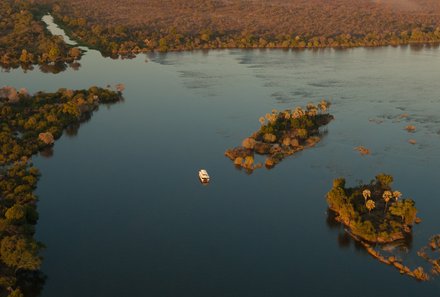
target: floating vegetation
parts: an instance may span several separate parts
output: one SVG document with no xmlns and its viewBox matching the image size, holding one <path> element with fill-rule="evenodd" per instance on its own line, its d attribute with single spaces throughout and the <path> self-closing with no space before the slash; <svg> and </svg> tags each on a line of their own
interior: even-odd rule
<svg viewBox="0 0 440 297">
<path fill-rule="evenodd" d="M 260 129 L 247 138 L 243 140 L 242 145 L 226 151 L 225 155 L 232 160 L 237 167 L 244 168 L 250 172 L 263 166 L 263 164 L 255 162 L 255 154 L 267 156 L 265 160 L 265 165 L 268 169 L 273 167 L 286 157 L 313 146 L 320 141 L 319 127 L 326 125 L 334 118 L 327 111 L 330 105 L 328 101 L 322 100 L 318 105 L 308 104 L 305 109 L 298 107 L 293 110 L 288 110 L 280 111 L 274 110 L 259 119 L 261 125 Z"/>
<path fill-rule="evenodd" d="M 371 151 L 363 146 L 358 146 L 354 148 L 356 149 L 354 150 L 356 150 L 363 156 L 372 154 L 371 153 Z"/>
<path fill-rule="evenodd" d="M 416 127 L 413 125 L 409 125 L 405 127 L 405 130 L 409 132 L 414 132 L 416 131 Z"/>
</svg>

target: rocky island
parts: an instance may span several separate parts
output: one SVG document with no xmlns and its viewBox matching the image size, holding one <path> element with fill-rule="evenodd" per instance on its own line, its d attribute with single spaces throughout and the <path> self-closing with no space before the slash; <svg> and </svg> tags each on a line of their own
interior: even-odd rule
<svg viewBox="0 0 440 297">
<path fill-rule="evenodd" d="M 430 238 L 428 245 L 424 247 L 419 250 L 418 255 L 424 259 L 429 263 L 431 264 L 431 274 L 435 276 L 436 276 L 440 275 L 440 234 L 436 234 Z"/>
<path fill-rule="evenodd" d="M 256 163 L 254 158 L 256 154 L 266 156 L 265 165 L 268 169 L 273 167 L 286 157 L 310 147 L 314 146 L 321 139 L 319 129 L 320 127 L 328 124 L 334 117 L 327 112 L 330 105 L 329 101 L 323 100 L 318 104 L 308 104 L 305 109 L 297 107 L 293 110 L 288 110 L 280 111 L 274 110 L 259 119 L 261 125 L 260 129 L 247 138 L 243 140 L 242 145 L 225 151 L 225 155 L 232 160 L 237 167 L 243 168 L 251 172 L 256 169 L 262 167 L 263 163 Z"/>
</svg>

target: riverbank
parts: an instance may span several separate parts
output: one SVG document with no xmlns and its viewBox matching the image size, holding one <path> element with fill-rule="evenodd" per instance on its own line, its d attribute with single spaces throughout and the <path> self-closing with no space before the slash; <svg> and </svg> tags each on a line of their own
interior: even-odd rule
<svg viewBox="0 0 440 297">
<path fill-rule="evenodd" d="M 75 133 L 81 123 L 89 119 L 98 108 L 100 104 L 113 104 L 122 100 L 122 92 L 94 87 L 84 90 L 75 90 L 61 89 L 53 93 L 40 92 L 30 95 L 25 88 L 18 90 L 11 87 L 2 87 L 0 91 L 0 112 L 2 120 L 0 127 L 1 148 L 0 161 L 0 286 L 0 294 L 11 296 L 20 296 L 26 289 L 21 286 L 23 279 L 37 283 L 42 276 L 39 270 L 42 263 L 41 251 L 45 246 L 34 239 L 35 227 L 38 220 L 37 202 L 38 198 L 35 194 L 40 173 L 33 165 L 31 157 L 39 152 L 44 154 L 51 150 L 56 139 L 60 138 L 63 132 Z"/>
<path fill-rule="evenodd" d="M 412 44 L 438 44 L 440 40 L 440 18 L 434 13 L 438 8 L 435 3 L 426 3 L 422 11 L 400 11 L 383 4 L 364 3 L 356 5 L 349 1 L 341 0 L 336 3 L 318 0 L 309 3 L 293 0 L 280 2 L 276 1 L 269 4 L 258 1 L 246 4 L 253 8 L 245 9 L 236 1 L 226 3 L 219 1 L 212 5 L 203 5 L 195 0 L 188 3 L 177 1 L 162 1 L 148 4 L 138 0 L 122 13 L 115 9 L 110 9 L 105 1 L 97 1 L 92 4 L 81 0 L 69 0 L 69 5 L 47 1 L 56 22 L 66 29 L 72 37 L 92 48 L 99 49 L 104 56 L 122 56 L 129 57 L 142 52 L 153 52 L 186 51 L 203 49 L 266 48 L 299 49 L 367 47 L 407 45 Z M 318 10 L 327 12 L 315 20 L 309 16 L 322 13 Z M 98 16 L 92 11 L 102 11 Z M 234 14 L 240 21 L 234 21 Z M 271 17 L 266 16 L 271 11 Z M 227 14 L 228 20 L 223 19 Z"/>
</svg>

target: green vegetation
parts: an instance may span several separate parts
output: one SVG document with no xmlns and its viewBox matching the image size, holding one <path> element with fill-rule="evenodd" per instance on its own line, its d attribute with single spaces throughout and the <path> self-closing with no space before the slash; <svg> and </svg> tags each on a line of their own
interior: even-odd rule
<svg viewBox="0 0 440 297">
<path fill-rule="evenodd" d="M 327 200 L 329 208 L 329 217 L 341 223 L 345 226 L 348 233 L 357 243 L 364 247 L 367 252 L 378 261 L 393 267 L 401 273 L 421 281 L 426 281 L 440 273 L 440 260 L 429 256 L 428 250 L 430 246 L 433 253 L 440 251 L 440 236 L 432 238 L 429 246 L 420 250 L 418 254 L 432 264 L 432 270 L 426 273 L 422 265 L 412 269 L 404 264 L 399 254 L 394 251 L 396 247 L 401 246 L 406 248 L 410 245 L 412 228 L 415 223 L 419 223 L 420 219 L 416 217 L 417 212 L 414 201 L 410 199 L 401 199 L 402 195 L 399 191 L 393 191 L 391 187 L 394 177 L 386 174 L 380 174 L 368 184 L 346 189 L 345 179 L 339 178 L 334 180 L 332 189 L 327 193 Z"/>
<path fill-rule="evenodd" d="M 331 104 L 323 99 L 318 105 L 308 104 L 306 109 L 299 107 L 293 110 L 286 110 L 279 112 L 275 110 L 258 119 L 261 125 L 260 129 L 251 136 L 243 140 L 242 145 L 226 151 L 225 155 L 233 161 L 235 165 L 246 169 L 250 172 L 258 168 L 262 167 L 262 164 L 255 164 L 254 157 L 255 153 L 261 155 L 267 155 L 265 163 L 266 167 L 270 168 L 274 166 L 287 156 L 291 155 L 308 147 L 313 146 L 320 141 L 319 132 L 320 127 L 329 123 L 334 117 L 326 112 Z"/>
<path fill-rule="evenodd" d="M 52 36 L 47 30 L 45 25 L 41 20 L 41 7 L 37 6 L 33 1 L 17 0 L 0 0 L 0 66 L 4 68 L 16 68 L 21 66 L 24 69 L 32 69 L 32 65 L 38 64 L 43 65 L 57 65 L 57 68 L 53 67 L 53 71 L 65 68 L 67 63 L 72 63 L 79 59 L 82 55 L 81 51 L 77 48 L 69 46 L 58 36 Z M 46 71 L 51 71 L 51 68 L 46 67 L 42 69 Z"/>
<path fill-rule="evenodd" d="M 418 220 L 416 216 L 417 212 L 414 201 L 410 199 L 400 199 L 402 194 L 398 191 L 391 191 L 391 185 L 393 181 L 392 175 L 380 174 L 369 184 L 351 188 L 345 188 L 345 180 L 341 178 L 334 181 L 333 187 L 327 195 L 327 200 L 329 208 L 337 214 L 336 219 L 348 227 L 351 233 L 356 237 L 369 242 L 378 243 L 386 243 L 404 239 L 405 235 L 411 232 L 411 227 Z"/>
<path fill-rule="evenodd" d="M 332 1 L 318 0 L 303 1 L 299 0 L 248 1 L 202 0 L 127 0 L 115 7 L 105 0 L 90 1 L 82 0 L 69 0 L 63 1 L 45 0 L 52 5 L 52 12 L 55 18 L 74 38 L 91 47 L 99 49 L 105 56 L 131 56 L 139 52 L 152 51 L 160 52 L 205 49 L 242 48 L 311 48 L 376 46 L 433 43 L 440 43 L 440 22 L 438 0 L 425 0 L 415 8 L 401 9 L 387 5 L 386 0 L 380 2 L 368 1 L 336 0 Z"/>
<path fill-rule="evenodd" d="M 39 176 L 39 171 L 32 164 L 30 157 L 37 152 L 51 147 L 56 139 L 62 135 L 64 129 L 77 129 L 80 123 L 89 118 L 98 107 L 100 103 L 109 104 L 122 100 L 121 93 L 95 87 L 85 90 L 74 90 L 61 89 L 54 93 L 47 93 L 39 92 L 32 96 L 23 89 L 18 92 L 13 88 L 5 87 L 0 89 L 0 196 L 0 296 L 4 296 L 8 290 L 10 296 L 22 296 L 22 289 L 20 285 L 20 274 L 29 277 L 29 272 L 38 271 L 42 260 L 40 254 L 43 244 L 36 242 L 33 236 L 35 231 L 34 227 L 38 220 L 38 213 L 36 207 L 37 198 L 34 193 Z"/>
</svg>

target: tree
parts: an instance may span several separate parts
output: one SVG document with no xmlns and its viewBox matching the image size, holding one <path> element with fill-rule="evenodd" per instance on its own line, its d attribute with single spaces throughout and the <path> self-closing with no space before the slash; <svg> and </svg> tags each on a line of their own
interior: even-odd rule
<svg viewBox="0 0 440 297">
<path fill-rule="evenodd" d="M 382 196 L 382 197 L 386 203 L 385 208 L 385 212 L 387 208 L 387 205 L 389 201 L 393 196 L 393 195 L 391 191 L 384 191 L 383 195 Z"/>
<path fill-rule="evenodd" d="M 18 288 L 10 292 L 8 296 L 6 297 L 24 297 L 24 296 L 20 289 Z"/>
<path fill-rule="evenodd" d="M 345 187 L 346 182 L 345 178 L 336 178 L 338 179 L 334 179 L 333 184 L 333 188 L 339 188 L 344 189 Z"/>
<path fill-rule="evenodd" d="M 75 47 L 69 50 L 69 56 L 75 59 L 76 61 L 81 55 L 81 50 L 79 48 Z"/>
<path fill-rule="evenodd" d="M 370 199 L 371 200 L 367 200 L 365 206 L 366 204 L 366 207 L 369 211 L 370 213 L 372 209 L 373 210 L 376 206 L 374 201 Z"/>
<path fill-rule="evenodd" d="M 5 214 L 5 218 L 10 221 L 16 222 L 20 222 L 21 221 L 25 218 L 26 214 L 24 206 L 17 204 L 15 204 L 15 205 L 8 209 Z"/>
<path fill-rule="evenodd" d="M 39 270 L 41 263 L 41 258 L 38 254 L 40 249 L 39 245 L 31 238 L 26 238 L 22 235 L 15 235 L 13 236 L 7 236 L 2 239 L 0 245 L 0 252 L 1 260 L 8 266 L 17 270 L 21 269 L 28 270 Z"/>
<path fill-rule="evenodd" d="M 249 156 L 251 155 L 245 157 L 245 158 L 243 167 L 247 168 L 252 169 L 254 161 L 254 160 L 253 156 Z"/>
<path fill-rule="evenodd" d="M 327 110 L 330 106 L 330 102 L 329 102 L 324 99 L 322 99 L 320 103 L 319 102 L 318 107 L 321 111 L 322 112 L 328 111 Z"/>
<path fill-rule="evenodd" d="M 242 143 L 242 146 L 247 149 L 253 149 L 255 146 L 256 142 L 254 138 L 248 137 L 249 138 L 245 138 Z"/>
<path fill-rule="evenodd" d="M 382 173 L 376 176 L 376 180 L 378 181 L 383 189 L 389 189 L 393 181 L 393 177 L 391 175 L 387 175 L 387 174 Z"/>
<path fill-rule="evenodd" d="M 243 158 L 241 157 L 237 157 L 236 159 L 235 157 L 234 163 L 235 165 L 240 166 L 241 166 L 243 162 Z"/>
<path fill-rule="evenodd" d="M 28 53 L 26 49 L 23 49 L 21 54 L 20 57 L 20 62 L 23 63 L 27 63 L 28 61 Z"/>
<path fill-rule="evenodd" d="M 371 197 L 371 191 L 368 189 L 364 189 L 366 190 L 363 190 L 362 194 L 366 203 L 367 199 Z"/>
<path fill-rule="evenodd" d="M 396 190 L 396 191 L 393 192 L 392 195 L 395 199 L 397 203 L 398 199 L 402 196 L 402 193 Z"/>
<path fill-rule="evenodd" d="M 60 53 L 60 52 L 59 48 L 55 45 L 54 46 L 53 45 L 49 51 L 48 56 L 48 57 L 51 62 L 56 62 L 58 60 Z"/>
<path fill-rule="evenodd" d="M 302 129 L 297 129 L 297 133 L 298 137 L 302 139 L 306 139 L 308 137 L 308 133 L 307 129 L 306 129 L 300 128 Z"/>
<path fill-rule="evenodd" d="M 392 215 L 400 216 L 403 222 L 408 225 L 412 225 L 415 222 L 416 218 L 417 209 L 415 207 L 415 203 L 413 200 L 409 199 L 405 199 L 401 201 L 395 202 L 389 209 Z"/>
</svg>

